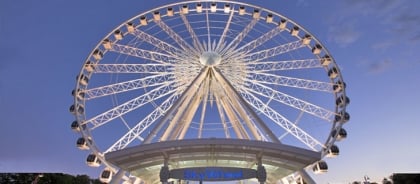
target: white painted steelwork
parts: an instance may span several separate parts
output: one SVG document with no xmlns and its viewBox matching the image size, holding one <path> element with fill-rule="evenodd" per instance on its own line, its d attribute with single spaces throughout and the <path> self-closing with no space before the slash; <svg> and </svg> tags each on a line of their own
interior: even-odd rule
<svg viewBox="0 0 420 184">
<path fill-rule="evenodd" d="M 132 174 L 139 173 L 135 169 L 144 170 L 143 165 L 129 159 L 124 161 L 124 164 L 136 166 L 136 169 L 122 165 L 113 158 L 111 162 L 103 155 L 128 150 L 132 147 L 183 140 L 210 141 L 204 144 L 217 144 L 224 145 L 223 139 L 227 142 L 234 140 L 249 141 L 249 150 L 259 148 L 259 144 L 271 143 L 285 147 L 318 154 L 317 160 L 304 154 L 301 158 L 308 160 L 297 166 L 292 158 L 289 166 L 270 164 L 266 154 L 244 153 L 248 159 L 237 160 L 233 150 L 222 157 L 215 159 L 210 159 L 212 150 L 204 149 L 200 153 L 186 154 L 187 144 L 183 152 L 173 153 L 178 159 L 171 160 L 168 166 L 175 168 L 186 162 L 204 166 L 209 164 L 208 160 L 249 168 L 260 158 L 270 176 L 270 183 L 280 178 L 272 177 L 277 173 L 296 173 L 290 177 L 311 182 L 303 168 L 310 168 L 325 156 L 338 156 L 338 147 L 333 143 L 345 138 L 347 134 L 341 126 L 351 118 L 345 109 L 350 101 L 346 94 L 346 86 L 339 67 L 325 46 L 313 35 L 303 27 L 287 17 L 264 8 L 240 2 L 228 1 L 193 0 L 165 5 L 142 13 L 122 23 L 101 40 L 84 62 L 76 80 L 76 85 L 73 91 L 74 103 L 69 107 L 76 119 L 70 127 L 82 135 L 83 141 L 78 146 L 91 151 L 89 165 L 97 167 L 101 163 L 112 176 L 106 178 L 133 180 L 123 171 L 128 171 Z M 161 160 L 151 160 L 148 166 L 152 170 L 161 166 Z M 186 160 L 182 154 L 202 156 L 196 160 Z M 224 153 L 231 148 L 222 146 L 216 153 Z M 288 160 L 287 155 L 275 159 Z M 156 180 L 141 178 L 152 183 Z"/>
</svg>

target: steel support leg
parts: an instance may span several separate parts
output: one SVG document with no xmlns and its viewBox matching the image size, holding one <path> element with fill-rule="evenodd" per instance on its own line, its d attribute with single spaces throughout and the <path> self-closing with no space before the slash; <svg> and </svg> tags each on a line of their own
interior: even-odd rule
<svg viewBox="0 0 420 184">
<path fill-rule="evenodd" d="M 266 181 L 266 179 L 267 177 L 265 168 L 262 164 L 262 160 L 261 156 L 257 156 L 257 163 L 258 161 L 257 166 L 258 164 L 257 169 L 257 178 L 260 184 L 264 184 Z"/>
<path fill-rule="evenodd" d="M 122 177 L 125 175 L 125 171 L 121 169 L 113 176 L 113 177 L 111 181 L 110 180 L 110 184 L 120 184 L 121 182 Z"/>
<path fill-rule="evenodd" d="M 162 183 L 163 184 L 168 184 L 168 180 L 170 177 L 170 173 L 168 165 L 168 158 L 164 158 L 164 164 L 162 168 L 161 166 L 160 175 L 159 173 L 160 179 L 160 180 Z"/>
<path fill-rule="evenodd" d="M 299 172 L 299 174 L 302 178 L 307 184 L 316 184 L 316 183 L 312 178 L 306 171 L 307 170 L 301 169 Z"/>
</svg>

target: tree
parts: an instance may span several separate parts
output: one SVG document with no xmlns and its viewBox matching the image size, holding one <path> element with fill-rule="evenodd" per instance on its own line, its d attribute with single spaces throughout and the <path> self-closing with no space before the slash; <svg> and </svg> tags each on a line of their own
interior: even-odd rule
<svg viewBox="0 0 420 184">
<path fill-rule="evenodd" d="M 416 184 L 420 183 L 420 174 L 410 173 L 396 173 L 398 174 L 393 174 L 391 178 L 392 178 L 394 184 Z"/>
<path fill-rule="evenodd" d="M 382 181 L 382 184 L 392 184 L 392 182 L 386 178 L 385 177 Z"/>
<path fill-rule="evenodd" d="M 37 184 L 103 184 L 98 180 L 100 179 L 90 179 L 90 177 L 86 175 L 79 175 L 75 176 L 67 174 L 59 173 L 47 173 L 43 174 L 35 173 L 0 173 L 0 184 L 30 184 L 32 183 L 38 178 Z"/>
<path fill-rule="evenodd" d="M 74 178 L 74 182 L 73 183 L 77 184 L 81 183 L 81 184 L 83 183 L 90 184 L 91 180 L 90 180 L 89 176 L 85 175 L 78 175 Z"/>
</svg>

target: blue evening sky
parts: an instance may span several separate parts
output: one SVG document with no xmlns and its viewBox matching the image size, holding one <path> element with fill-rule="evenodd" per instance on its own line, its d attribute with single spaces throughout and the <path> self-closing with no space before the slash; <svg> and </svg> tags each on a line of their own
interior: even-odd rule
<svg viewBox="0 0 420 184">
<path fill-rule="evenodd" d="M 325 160 L 329 163 L 329 172 L 314 178 L 320 183 L 346 183 L 356 180 L 361 180 L 365 174 L 377 182 L 395 172 L 420 172 L 420 119 L 420 10 L 420 0 L 344 0 L 340 1 L 330 0 L 317 1 L 309 0 L 268 0 L 260 1 L 242 0 L 280 13 L 300 24 L 319 39 L 330 51 L 341 68 L 347 85 L 347 93 L 351 100 L 348 110 L 352 118 L 345 126 L 349 135 L 347 140 L 338 143 L 341 152 L 339 157 Z M 71 131 L 70 124 L 75 118 L 67 111 L 72 102 L 71 90 L 75 87 L 75 78 L 87 56 L 103 37 L 126 20 L 157 6 L 177 1 L 169 0 L 138 0 L 134 1 L 112 0 L 107 1 L 93 0 L 88 1 L 76 0 L 72 1 L 56 0 L 33 1 L 27 0 L 1 0 L 0 6 L 0 172 L 61 172 L 75 174 L 88 174 L 94 177 L 99 175 L 100 169 L 88 167 L 84 162 L 88 152 L 77 149 L 74 142 L 80 136 Z"/>
</svg>

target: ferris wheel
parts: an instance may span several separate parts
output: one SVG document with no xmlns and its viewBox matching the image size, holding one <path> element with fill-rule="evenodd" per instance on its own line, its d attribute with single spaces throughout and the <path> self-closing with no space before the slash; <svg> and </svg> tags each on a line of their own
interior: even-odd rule
<svg viewBox="0 0 420 184">
<path fill-rule="evenodd" d="M 148 165 L 148 169 L 141 168 L 144 175 L 121 166 L 107 157 L 108 153 L 126 150 L 139 145 L 185 140 L 244 140 L 253 142 L 272 143 L 288 146 L 304 151 L 318 154 L 317 159 L 298 168 L 310 168 L 317 172 L 325 172 L 327 168 L 324 158 L 337 156 L 339 152 L 335 142 L 346 138 L 347 132 L 341 127 L 351 118 L 345 108 L 350 102 L 345 92 L 346 86 L 339 68 L 331 54 L 314 35 L 292 20 L 280 14 L 261 7 L 234 1 L 187 1 L 166 5 L 144 12 L 122 23 L 103 38 L 90 53 L 76 78 L 76 85 L 73 91 L 74 103 L 70 107 L 70 112 L 74 114 L 75 120 L 71 125 L 72 129 L 81 135 L 76 144 L 81 150 L 88 150 L 86 162 L 89 166 L 104 168 L 100 178 L 107 183 L 121 171 L 129 172 L 119 176 L 128 182 L 132 178 L 140 178 L 146 183 L 153 183 L 160 178 L 146 176 L 158 172 L 162 165 Z M 242 167 L 255 167 L 244 159 L 236 162 L 228 160 L 231 156 L 219 159 L 217 163 L 226 162 L 226 165 L 238 164 Z M 267 172 L 281 170 L 279 165 L 266 166 Z M 289 176 L 293 176 L 295 166 L 281 171 Z M 189 160 L 178 159 L 176 165 L 180 167 Z M 266 178 L 272 181 L 280 179 L 268 174 Z M 147 166 L 136 165 L 136 169 Z M 195 159 L 194 164 L 202 163 Z M 199 160 L 207 160 L 200 156 Z"/>
</svg>

